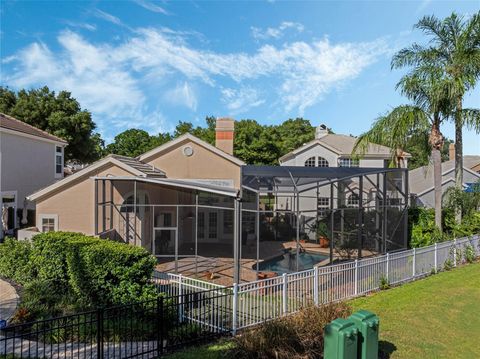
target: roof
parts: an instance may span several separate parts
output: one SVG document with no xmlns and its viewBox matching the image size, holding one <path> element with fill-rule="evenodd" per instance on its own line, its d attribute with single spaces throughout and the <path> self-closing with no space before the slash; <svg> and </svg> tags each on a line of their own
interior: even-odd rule
<svg viewBox="0 0 480 359">
<path fill-rule="evenodd" d="M 433 189 L 433 165 L 431 162 L 429 165 L 420 167 L 409 171 L 409 182 L 410 192 L 415 194 L 420 195 Z M 463 157 L 463 169 L 474 174 L 480 178 L 480 174 L 474 173 L 476 172 L 470 170 L 480 163 L 480 156 L 468 155 Z M 442 163 L 442 177 L 451 174 L 452 179 L 454 176 L 455 160 L 450 160 Z M 443 183 L 446 180 L 442 180 Z"/>
<path fill-rule="evenodd" d="M 209 150 L 214 153 L 226 159 L 231 162 L 240 166 L 245 165 L 245 163 L 241 160 L 200 139 L 188 133 L 185 134 L 175 139 L 153 149 L 137 157 L 138 160 L 144 161 L 156 155 L 167 151 L 171 148 L 181 143 L 186 141 L 190 141 Z"/>
<path fill-rule="evenodd" d="M 339 167 L 314 167 L 292 166 L 260 166 L 250 165 L 248 166 L 242 166 L 242 185 L 253 190 L 284 192 L 292 192 L 296 187 L 299 192 L 310 189 L 312 185 L 322 184 L 336 181 L 349 179 L 355 177 L 391 172 L 405 172 L 407 169 L 399 168 L 381 168 Z"/>
<path fill-rule="evenodd" d="M 94 177 L 94 179 L 104 180 L 127 181 L 135 181 L 169 186 L 204 191 L 206 192 L 219 194 L 231 197 L 238 197 L 238 190 L 230 187 L 220 186 L 203 182 L 198 182 L 191 180 L 174 179 L 162 178 L 149 178 L 137 177 L 119 176 L 114 177 Z"/>
<path fill-rule="evenodd" d="M 70 184 L 81 178 L 88 176 L 94 171 L 110 163 L 115 165 L 121 168 L 135 176 L 142 178 L 157 178 L 166 176 L 164 172 L 148 164 L 146 164 L 136 159 L 124 156 L 116 155 L 111 154 L 73 174 L 42 189 L 28 196 L 27 200 L 34 201 L 52 192 Z"/>
<path fill-rule="evenodd" d="M 0 128 L 22 133 L 28 135 L 56 142 L 59 142 L 63 144 L 67 144 L 67 141 L 64 140 L 47 132 L 26 123 L 8 115 L 0 113 Z"/>
<path fill-rule="evenodd" d="M 356 137 L 338 134 L 327 134 L 319 138 L 317 138 L 290 152 L 281 157 L 278 161 L 282 162 L 316 145 L 320 145 L 330 150 L 340 156 L 351 156 L 355 144 L 357 140 Z M 368 147 L 363 157 L 374 157 L 389 158 L 391 155 L 391 149 L 388 147 L 371 143 Z M 404 152 L 405 157 L 411 157 L 411 154 Z"/>
</svg>

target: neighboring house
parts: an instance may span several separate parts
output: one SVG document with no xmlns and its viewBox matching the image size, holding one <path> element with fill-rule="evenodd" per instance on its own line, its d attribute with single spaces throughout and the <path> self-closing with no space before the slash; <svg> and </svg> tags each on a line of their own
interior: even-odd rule
<svg viewBox="0 0 480 359">
<path fill-rule="evenodd" d="M 63 179 L 64 151 L 67 142 L 55 136 L 5 114 L 0 113 L 0 208 L 7 212 L 7 228 L 3 229 L 9 231 L 19 227 L 22 218 L 17 216 L 20 209 L 33 209 L 35 205 L 25 203 L 26 196 L 46 186 Z M 0 236 L 4 233 L 0 227 Z M 1 226 L 4 221 L 0 221 Z"/>
<path fill-rule="evenodd" d="M 430 165 L 417 168 L 413 170 L 409 171 L 409 180 L 410 194 L 415 202 L 419 206 L 433 208 L 435 203 L 434 192 L 433 165 L 429 164 Z M 480 156 L 470 156 L 468 155 L 463 157 L 463 172 L 464 188 L 468 188 L 468 184 L 480 181 Z M 442 163 L 442 195 L 450 187 L 455 186 L 455 167 L 454 152 L 450 151 L 450 160 Z"/>
<path fill-rule="evenodd" d="M 279 161 L 281 166 L 329 167 L 351 167 L 374 168 L 388 168 L 391 161 L 392 150 L 385 146 L 370 143 L 364 154 L 356 158 L 352 154 L 357 137 L 329 133 L 327 126 L 322 124 L 316 128 L 315 139 L 281 157 Z M 332 207 L 357 207 L 359 202 L 359 184 L 352 180 L 348 180 L 341 189 L 336 189 L 339 201 L 330 205 L 330 190 L 325 187 L 320 190 L 313 190 L 308 193 L 304 193 L 299 204 L 300 208 L 315 208 L 315 202 L 320 213 Z M 373 185 L 374 179 L 363 184 L 364 199 L 375 200 L 376 190 Z M 288 198 L 277 200 L 277 209 L 286 210 L 293 208 L 295 204 L 289 203 Z M 400 158 L 401 167 L 406 168 L 411 154 L 404 152 Z"/>
<path fill-rule="evenodd" d="M 224 191 L 234 192 L 240 189 L 240 169 L 244 162 L 233 156 L 233 141 L 234 121 L 230 119 L 217 119 L 216 147 L 190 134 L 185 134 L 136 158 L 114 155 L 110 155 L 52 185 L 30 195 L 29 199 L 36 203 L 37 228 L 41 231 L 58 230 L 82 232 L 93 236 L 99 232 L 96 227 L 95 210 L 96 187 L 94 178 L 116 178 L 120 180 L 128 178 L 136 180 L 137 198 L 133 198 L 134 187 L 126 188 L 121 194 L 124 206 L 118 210 L 121 218 L 115 220 L 125 222 L 117 234 L 123 241 L 129 241 L 129 213 L 128 204 L 155 203 L 141 188 L 150 184 L 155 184 L 162 188 L 166 197 L 170 195 L 168 189 L 193 189 L 218 192 Z M 212 215 L 212 219 L 206 217 L 206 222 L 213 226 L 219 226 L 211 233 L 221 233 L 221 217 L 214 220 Z M 150 236 L 150 232 L 144 235 Z"/>
<path fill-rule="evenodd" d="M 370 144 L 365 152 L 359 160 L 352 157 L 352 153 L 357 137 L 329 133 L 326 125 L 319 125 L 316 130 L 315 139 L 292 151 L 283 156 L 279 159 L 280 165 L 285 166 L 329 167 L 374 167 L 379 168 L 388 167 L 391 157 L 391 149 L 385 146 Z M 406 168 L 411 155 L 405 152 L 401 158 L 401 167 Z"/>
</svg>

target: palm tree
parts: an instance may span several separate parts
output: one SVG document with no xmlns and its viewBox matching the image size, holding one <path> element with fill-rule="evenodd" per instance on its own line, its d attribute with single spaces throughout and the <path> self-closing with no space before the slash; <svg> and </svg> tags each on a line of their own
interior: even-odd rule
<svg viewBox="0 0 480 359">
<path fill-rule="evenodd" d="M 435 218 L 435 224 L 442 229 L 441 214 L 442 193 L 441 178 L 441 150 L 445 141 L 440 129 L 442 122 L 446 120 L 451 110 L 450 106 L 451 102 L 448 90 L 448 83 L 438 71 L 431 71 L 429 76 L 424 76 L 425 72 L 420 76 L 414 73 L 404 76 L 397 85 L 401 93 L 411 100 L 413 104 L 398 106 L 387 114 L 378 118 L 373 124 L 370 130 L 359 136 L 353 149 L 353 153 L 360 156 L 365 153 L 369 143 L 374 143 L 389 146 L 392 150 L 391 155 L 394 162 L 400 167 L 400 159 L 410 139 L 414 136 L 419 139 L 427 138 L 431 153 L 431 158 L 434 168 Z"/>
<path fill-rule="evenodd" d="M 416 43 L 411 46 L 400 51 L 393 57 L 392 68 L 398 68 L 406 66 L 414 66 L 418 70 L 424 66 L 434 66 L 443 71 L 450 81 L 450 91 L 454 98 L 455 104 L 453 118 L 455 125 L 455 172 L 456 188 L 461 189 L 463 185 L 463 136 L 462 131 L 464 126 L 472 126 L 478 131 L 480 127 L 480 117 L 478 112 L 463 111 L 463 99 L 465 94 L 475 86 L 480 76 L 480 11 L 467 19 L 454 13 L 442 21 L 434 16 L 425 16 L 414 26 L 430 36 L 430 42 L 428 46 L 422 46 Z M 461 220 L 461 212 L 457 211 L 457 220 Z"/>
</svg>

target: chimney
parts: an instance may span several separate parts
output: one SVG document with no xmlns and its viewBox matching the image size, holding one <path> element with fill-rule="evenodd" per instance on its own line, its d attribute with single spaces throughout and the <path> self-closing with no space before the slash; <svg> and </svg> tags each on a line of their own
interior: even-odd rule
<svg viewBox="0 0 480 359">
<path fill-rule="evenodd" d="M 455 145 L 454 143 L 450 143 L 449 146 L 449 160 L 455 160 Z"/>
<path fill-rule="evenodd" d="M 322 138 L 323 137 L 328 134 L 328 129 L 326 125 L 322 124 L 316 128 L 315 134 L 315 138 L 318 139 Z"/>
<path fill-rule="evenodd" d="M 233 156 L 234 127 L 235 120 L 228 118 L 218 118 L 216 121 L 216 144 L 215 142 L 216 147 L 225 152 Z"/>
</svg>

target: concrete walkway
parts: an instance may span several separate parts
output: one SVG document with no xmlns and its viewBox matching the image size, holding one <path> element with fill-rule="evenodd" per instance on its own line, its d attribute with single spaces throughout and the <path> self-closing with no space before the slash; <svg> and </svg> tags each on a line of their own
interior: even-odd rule
<svg viewBox="0 0 480 359">
<path fill-rule="evenodd" d="M 9 320 L 14 314 L 18 304 L 19 297 L 14 287 L 10 284 L 4 280 L 0 279 L 0 320 Z"/>
</svg>

